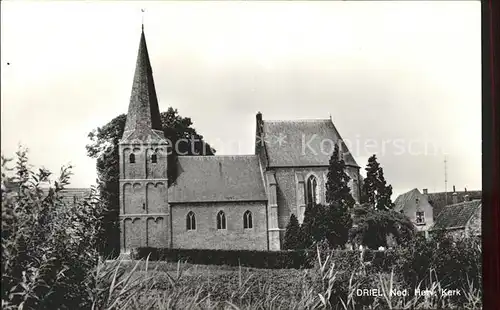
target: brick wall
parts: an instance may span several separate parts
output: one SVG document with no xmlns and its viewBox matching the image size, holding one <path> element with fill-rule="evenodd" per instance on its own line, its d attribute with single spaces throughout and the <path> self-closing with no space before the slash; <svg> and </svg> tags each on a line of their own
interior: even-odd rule
<svg viewBox="0 0 500 310">
<path fill-rule="evenodd" d="M 265 202 L 245 202 L 221 203 L 185 204 L 172 204 L 173 234 L 173 248 L 221 249 L 236 250 L 238 249 L 257 250 L 268 250 L 267 229 L 266 206 Z M 196 230 L 188 231 L 186 227 L 186 217 L 189 211 L 194 211 L 196 218 Z M 216 216 L 221 209 L 225 213 L 226 219 L 226 230 L 218 230 L 216 224 Z M 253 229 L 244 229 L 243 222 L 243 216 L 246 210 L 252 211 L 253 225 Z"/>
<path fill-rule="evenodd" d="M 299 213 L 300 211 L 298 207 L 304 201 L 305 197 L 302 196 L 298 188 L 298 181 L 297 174 L 302 174 L 305 185 L 308 177 L 313 174 L 317 177 L 320 200 L 320 203 L 326 203 L 326 186 L 328 167 L 313 167 L 309 168 L 277 168 L 273 169 L 276 173 L 276 179 L 278 186 L 277 190 L 279 219 L 279 227 L 284 229 L 288 223 L 291 213 L 295 214 L 300 219 Z M 358 169 L 354 168 L 351 168 L 346 171 L 351 178 L 349 185 L 351 186 L 351 194 L 355 194 L 353 196 L 359 197 L 359 191 L 352 188 L 356 183 L 352 180 L 355 176 L 358 181 L 359 179 Z"/>
</svg>

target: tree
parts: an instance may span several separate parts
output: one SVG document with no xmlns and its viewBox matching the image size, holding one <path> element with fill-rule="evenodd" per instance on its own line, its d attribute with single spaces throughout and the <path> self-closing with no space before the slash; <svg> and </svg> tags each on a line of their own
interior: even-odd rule
<svg viewBox="0 0 500 310">
<path fill-rule="evenodd" d="M 119 207 L 119 161 L 118 144 L 123 134 L 127 115 L 123 114 L 112 119 L 109 123 L 90 132 L 88 136 L 91 142 L 86 147 L 88 156 L 96 159 L 96 165 L 100 186 L 100 196 L 108 211 L 104 217 L 104 221 L 108 238 L 107 243 L 103 252 L 104 255 L 117 255 L 119 251 L 119 237 L 120 235 L 118 223 Z M 192 126 L 192 122 L 190 118 L 180 116 L 177 110 L 170 107 L 166 112 L 161 113 L 161 119 L 164 133 L 166 138 L 174 145 L 177 143 L 177 147 L 172 149 L 172 155 L 168 155 L 168 173 L 169 185 L 173 183 L 177 175 L 177 169 L 176 160 L 178 155 L 214 155 L 215 151 L 208 144 L 203 141 L 203 136 L 199 135 Z"/>
<path fill-rule="evenodd" d="M 349 230 L 352 224 L 351 215 L 350 215 L 355 202 L 350 192 L 350 189 L 348 183 L 350 179 L 345 170 L 345 163 L 339 156 L 339 148 L 336 144 L 334 151 L 330 159 L 326 185 L 326 199 L 327 205 L 325 213 L 327 224 L 327 229 L 326 236 L 331 247 L 342 247 L 347 243 Z"/>
<path fill-rule="evenodd" d="M 318 242 L 322 241 L 326 239 L 326 233 L 328 229 L 327 224 L 326 213 L 326 209 L 323 205 L 319 204 L 311 204 L 306 207 L 304 214 L 304 220 L 301 226 L 301 236 L 302 244 L 304 248 L 309 248 Z"/>
<path fill-rule="evenodd" d="M 301 241 L 300 230 L 300 226 L 296 216 L 293 214 L 291 214 L 289 222 L 287 226 L 284 238 L 283 248 L 286 250 L 292 250 L 301 248 L 302 244 Z"/>
<path fill-rule="evenodd" d="M 379 210 L 370 204 L 366 203 L 354 208 L 354 224 L 349 233 L 349 238 L 356 243 L 364 245 L 372 249 L 378 249 L 379 246 L 387 247 L 387 236 L 393 236 L 397 244 L 401 244 L 411 242 L 415 236 L 415 229 L 413 224 L 404 214 L 391 210 Z"/>
<path fill-rule="evenodd" d="M 387 184 L 384 176 L 383 169 L 377 161 L 375 154 L 369 158 L 368 163 L 366 168 L 365 168 L 367 175 L 363 183 L 361 199 L 361 203 L 367 203 L 371 205 L 375 208 L 379 210 L 389 210 L 393 209 L 394 205 L 391 199 L 392 193 L 392 186 Z"/>
</svg>

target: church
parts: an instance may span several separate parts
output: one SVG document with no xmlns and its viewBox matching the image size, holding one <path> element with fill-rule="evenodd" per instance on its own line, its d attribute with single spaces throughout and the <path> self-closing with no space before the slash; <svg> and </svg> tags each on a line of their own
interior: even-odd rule
<svg viewBox="0 0 500 310">
<path fill-rule="evenodd" d="M 256 114 L 255 124 L 256 128 L 255 154 L 247 155 L 179 156 L 177 160 L 177 176 L 172 184 L 168 185 L 167 164 L 169 144 L 163 133 L 152 70 L 143 29 L 141 35 L 125 129 L 119 144 L 120 186 L 120 241 L 122 253 L 129 253 L 131 249 L 141 247 L 242 250 L 263 250 L 276 251 L 282 248 L 285 230 L 291 215 L 295 214 L 301 223 L 307 205 L 315 203 L 325 203 L 325 191 L 329 160 L 333 151 L 333 144 L 339 144 L 349 177 L 351 192 L 355 200 L 359 202 L 361 182 L 360 168 L 346 146 L 331 119 L 267 121 L 260 112 Z"/>
</svg>

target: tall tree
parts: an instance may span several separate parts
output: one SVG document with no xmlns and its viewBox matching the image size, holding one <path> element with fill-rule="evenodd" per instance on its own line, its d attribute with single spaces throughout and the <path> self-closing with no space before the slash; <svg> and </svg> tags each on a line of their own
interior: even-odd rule
<svg viewBox="0 0 500 310">
<path fill-rule="evenodd" d="M 384 176 L 383 169 L 377 161 L 375 153 L 368 159 L 368 163 L 365 169 L 367 175 L 363 183 L 361 199 L 361 203 L 367 203 L 371 205 L 375 208 L 379 210 L 389 210 L 393 209 L 394 205 L 391 199 L 392 193 L 392 186 L 387 184 Z"/>
<path fill-rule="evenodd" d="M 326 236 L 331 247 L 343 247 L 348 241 L 349 230 L 352 224 L 351 215 L 351 211 L 355 203 L 355 201 L 351 194 L 348 184 L 350 179 L 345 170 L 345 162 L 340 158 L 338 145 L 335 145 L 334 151 L 330 159 L 326 185 L 326 198 L 327 206 L 325 211 L 325 215 L 327 223 L 327 229 Z"/>
<path fill-rule="evenodd" d="M 286 230 L 284 238 L 283 248 L 286 250 L 299 249 L 302 245 L 300 233 L 300 226 L 296 216 L 293 213 L 290 217 L 290 218 L 289 222 L 286 228 Z"/>
<path fill-rule="evenodd" d="M 119 207 L 119 161 L 118 144 L 123 134 L 127 115 L 123 114 L 114 118 L 107 124 L 92 131 L 88 135 L 90 142 L 86 147 L 88 156 L 96 159 L 96 165 L 99 182 L 101 186 L 100 195 L 108 211 L 104 218 L 108 240 L 103 255 L 116 255 L 119 251 L 119 237 L 120 235 L 118 223 Z M 179 116 L 177 109 L 170 108 L 165 112 L 161 113 L 161 119 L 164 133 L 166 138 L 175 146 L 177 142 L 177 147 L 171 149 L 172 153 L 168 158 L 168 171 L 169 185 L 173 182 L 177 175 L 176 157 L 180 155 L 214 155 L 215 151 L 208 144 L 203 141 L 203 136 L 199 135 L 192 126 L 191 118 Z"/>
</svg>

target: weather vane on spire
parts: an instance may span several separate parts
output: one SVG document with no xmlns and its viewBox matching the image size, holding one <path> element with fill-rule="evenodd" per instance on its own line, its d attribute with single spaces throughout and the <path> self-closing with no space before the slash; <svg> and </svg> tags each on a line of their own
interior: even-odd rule
<svg viewBox="0 0 500 310">
<path fill-rule="evenodd" d="M 145 9 L 141 9 L 141 14 L 142 12 L 141 16 L 141 20 L 142 30 L 144 30 L 144 15 Z"/>
</svg>

